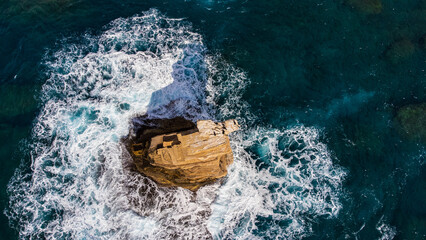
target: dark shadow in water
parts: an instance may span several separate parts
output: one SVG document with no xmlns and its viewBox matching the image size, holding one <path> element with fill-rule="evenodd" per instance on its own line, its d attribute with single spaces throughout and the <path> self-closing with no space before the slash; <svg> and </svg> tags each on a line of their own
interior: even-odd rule
<svg viewBox="0 0 426 240">
<path fill-rule="evenodd" d="M 151 97 L 146 114 L 146 117 L 151 118 L 166 118 L 183 117 L 191 120 L 208 117 L 208 106 L 205 100 L 206 96 L 205 96 L 207 80 L 207 69 L 205 59 L 205 50 L 204 46 L 197 44 L 188 44 L 183 47 L 183 53 L 179 61 L 172 65 L 173 72 L 171 73 L 174 80 L 171 84 L 161 89 L 154 92 Z"/>
<path fill-rule="evenodd" d="M 195 128 L 194 122 L 199 119 L 204 119 L 209 118 L 208 110 L 212 108 L 206 103 L 207 65 L 205 61 L 205 50 L 204 46 L 197 44 L 189 44 L 182 47 L 182 55 L 177 62 L 173 64 L 171 73 L 174 81 L 169 85 L 159 90 L 155 91 L 152 95 L 146 112 L 133 118 L 129 135 L 123 140 L 130 153 L 131 151 L 130 146 L 136 143 L 144 143 L 154 135 L 163 134 Z"/>
</svg>

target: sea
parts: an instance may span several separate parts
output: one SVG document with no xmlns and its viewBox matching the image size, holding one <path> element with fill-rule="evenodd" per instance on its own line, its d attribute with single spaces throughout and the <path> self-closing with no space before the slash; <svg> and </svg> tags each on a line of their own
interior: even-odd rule
<svg viewBox="0 0 426 240">
<path fill-rule="evenodd" d="M 426 239 L 426 45 L 426 0 L 414 0 L 166 0 L 0 0 L 0 239 L 343 239 Z M 242 129 L 230 135 L 234 159 L 225 178 L 194 193 L 186 189 L 159 187 L 151 180 L 134 171 L 131 158 L 121 140 L 129 134 L 132 118 L 142 114 L 163 118 L 184 117 L 190 120 L 210 119 L 220 121 L 236 118 Z"/>
</svg>

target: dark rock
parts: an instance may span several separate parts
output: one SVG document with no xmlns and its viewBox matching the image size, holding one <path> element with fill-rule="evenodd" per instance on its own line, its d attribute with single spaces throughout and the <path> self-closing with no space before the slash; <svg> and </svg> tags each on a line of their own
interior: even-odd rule
<svg viewBox="0 0 426 240">
<path fill-rule="evenodd" d="M 417 104 L 407 105 L 400 108 L 397 112 L 395 119 L 397 123 L 400 134 L 405 137 L 412 140 L 420 141 L 426 144 L 426 103 Z"/>
<path fill-rule="evenodd" d="M 385 56 L 391 63 L 396 64 L 401 62 L 407 59 L 413 55 L 415 51 L 415 45 L 409 40 L 404 38 L 400 40 L 396 41 L 389 46 L 385 52 Z"/>
</svg>

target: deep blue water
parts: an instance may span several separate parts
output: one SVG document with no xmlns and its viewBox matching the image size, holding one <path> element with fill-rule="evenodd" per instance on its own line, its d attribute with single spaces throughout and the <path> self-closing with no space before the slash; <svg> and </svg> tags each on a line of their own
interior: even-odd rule
<svg viewBox="0 0 426 240">
<path fill-rule="evenodd" d="M 171 203 L 172 214 L 153 219 L 155 206 L 141 205 L 137 214 L 147 216 L 137 227 L 139 236 L 169 237 L 181 235 L 156 235 L 148 230 L 161 223 L 158 231 L 176 231 L 179 226 L 193 238 L 198 225 L 192 220 L 171 221 L 178 208 L 196 209 L 205 223 L 199 232 L 212 234 L 214 238 L 271 239 L 290 238 L 325 239 L 426 239 L 426 169 L 425 160 L 426 102 L 426 0 L 392 1 L 388 0 L 308 1 L 162 1 L 5 0 L 0 3 L 0 104 L 1 208 L 6 212 L 0 216 L 0 234 L 3 239 L 50 238 L 104 239 L 134 236 L 123 220 L 129 217 L 124 209 L 115 209 L 124 199 L 109 196 L 110 191 L 99 192 L 111 162 L 108 141 L 95 143 L 106 147 L 86 158 L 85 153 L 97 147 L 85 142 L 90 133 L 100 134 L 113 142 L 122 137 L 121 116 L 131 116 L 132 106 L 143 108 L 153 92 L 171 84 L 166 78 L 177 65 L 195 71 L 185 79 L 173 74 L 173 80 L 180 82 L 165 100 L 186 99 L 203 107 L 188 118 L 239 118 L 246 130 L 232 139 L 236 163 L 224 185 L 214 189 L 219 193 L 209 202 Z M 99 198 L 108 198 L 102 213 L 97 210 Z M 147 188 L 167 201 L 167 191 Z M 81 179 L 86 175 L 94 174 L 92 185 Z M 408 105 L 415 109 L 411 115 L 403 111 Z M 196 82 L 208 80 L 207 90 Z M 151 50 L 159 59 L 142 54 Z M 186 110 L 178 109 L 170 114 L 182 115 Z M 160 29 L 151 33 L 139 26 Z M 91 222 L 85 212 L 91 212 L 95 223 Z M 240 210 L 242 204 L 248 204 L 249 210 Z M 116 223 L 113 229 L 104 228 L 112 222 Z M 177 192 L 184 200 L 187 193 Z M 92 193 L 94 199 L 83 200 Z M 238 185 L 246 180 L 251 185 Z M 39 188 L 37 181 L 43 182 L 43 188 Z M 161 109 L 154 113 L 166 115 Z M 363 7 L 373 2 L 371 9 Z M 89 162 L 87 168 L 78 168 Z"/>
</svg>

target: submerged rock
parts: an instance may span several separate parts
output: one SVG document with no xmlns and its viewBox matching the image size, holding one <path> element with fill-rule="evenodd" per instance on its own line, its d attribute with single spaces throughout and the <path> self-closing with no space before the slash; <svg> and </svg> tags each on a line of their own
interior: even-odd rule
<svg viewBox="0 0 426 240">
<path fill-rule="evenodd" d="M 183 118 L 175 118 L 173 119 L 136 119 L 135 124 L 135 133 L 134 140 L 130 140 L 127 145 L 135 161 L 136 169 L 162 186 L 177 186 L 189 189 L 195 191 L 202 186 L 213 182 L 227 175 L 227 168 L 233 161 L 233 156 L 229 141 L 228 134 L 239 129 L 239 126 L 236 120 L 228 120 L 222 123 L 216 123 L 210 120 L 200 120 L 196 124 Z"/>
<path fill-rule="evenodd" d="M 350 6 L 363 13 L 370 14 L 380 14 L 383 8 L 381 0 L 347 0 L 347 4 L 351 5 Z"/>
<path fill-rule="evenodd" d="M 399 128 L 401 134 L 406 137 L 410 139 L 416 140 L 420 140 L 421 142 L 426 143 L 426 102 L 421 104 L 414 104 L 405 106 L 401 108 L 397 111 L 396 118 Z"/>
<path fill-rule="evenodd" d="M 410 40 L 406 39 L 402 39 L 391 44 L 385 52 L 385 55 L 388 60 L 394 64 L 396 64 L 402 62 L 402 61 L 407 59 L 413 55 L 415 51 L 415 46 Z"/>
</svg>

